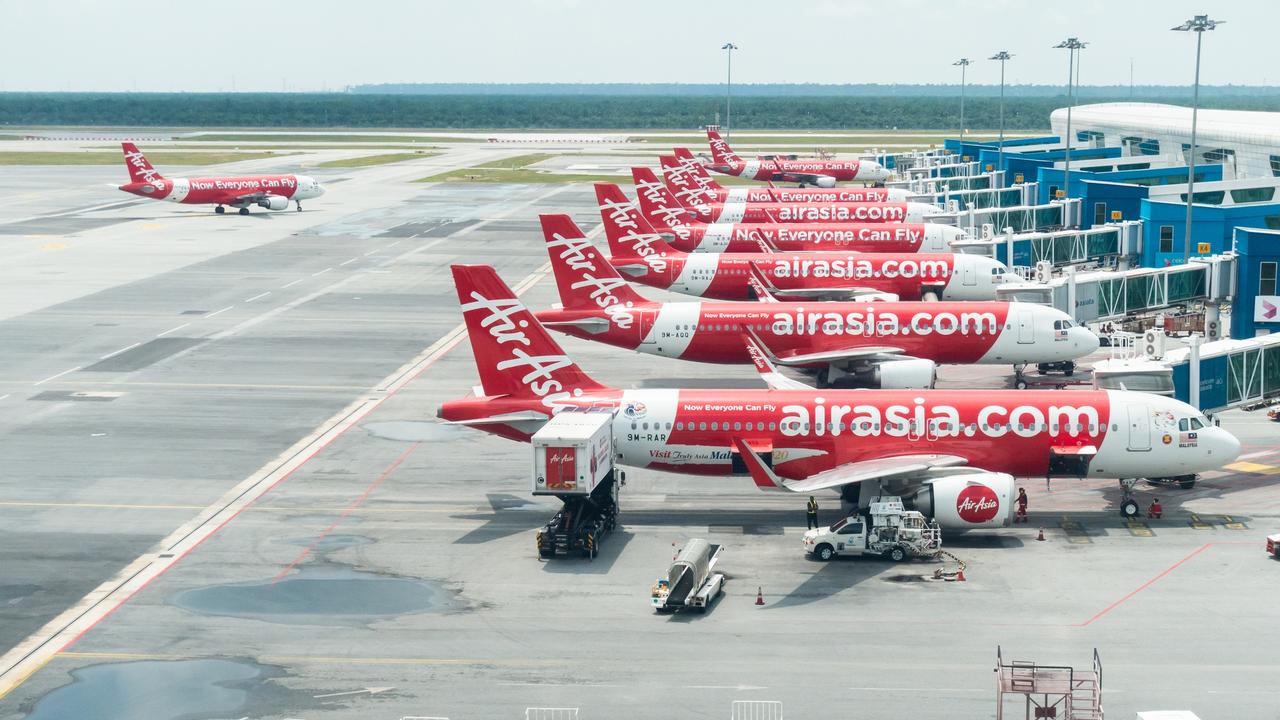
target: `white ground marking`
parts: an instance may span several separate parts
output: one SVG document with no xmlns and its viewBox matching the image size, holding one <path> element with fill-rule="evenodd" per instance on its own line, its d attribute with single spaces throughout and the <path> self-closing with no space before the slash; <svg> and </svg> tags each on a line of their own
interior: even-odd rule
<svg viewBox="0 0 1280 720">
<path fill-rule="evenodd" d="M 81 369 L 81 366 L 77 366 L 61 372 L 34 383 L 35 387 L 50 381 Z"/>
<path fill-rule="evenodd" d="M 334 268 L 329 267 L 311 274 L 313 278 L 314 277 L 321 275 L 330 271 Z"/>
<path fill-rule="evenodd" d="M 173 332 L 177 331 L 189 326 L 192 323 L 188 322 L 175 327 L 169 329 L 157 334 L 156 337 L 161 337 Z"/>
<path fill-rule="evenodd" d="M 299 278 L 288 283 L 282 286 L 281 285 L 281 290 L 287 288 L 297 284 L 303 281 L 303 279 Z"/>
<path fill-rule="evenodd" d="M 213 317 L 224 312 L 230 310 L 235 306 L 227 306 L 219 310 L 213 312 L 205 316 L 207 318 Z"/>
<path fill-rule="evenodd" d="M 104 360 L 115 356 L 137 347 L 141 345 L 141 342 L 135 343 L 105 355 L 100 356 L 99 360 Z"/>
<path fill-rule="evenodd" d="M 245 303 L 250 303 L 268 296 L 271 294 L 271 291 L 264 292 L 244 300 Z"/>
</svg>

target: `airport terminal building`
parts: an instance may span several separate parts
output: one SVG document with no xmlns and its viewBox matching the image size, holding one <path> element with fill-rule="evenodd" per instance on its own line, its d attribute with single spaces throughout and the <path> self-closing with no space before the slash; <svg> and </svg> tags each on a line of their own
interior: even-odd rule
<svg viewBox="0 0 1280 720">
<path fill-rule="evenodd" d="M 1192 111 L 1190 107 L 1163 104 L 1122 102 L 1081 105 L 1072 110 L 1072 127 L 1076 143 L 1092 147 L 1120 147 L 1128 156 L 1154 156 L 1180 153 L 1185 161 L 1190 150 Z M 1223 164 L 1225 178 L 1280 177 L 1280 112 L 1267 112 L 1209 109 L 1199 109 L 1197 123 L 1197 164 Z M 1051 113 L 1051 126 L 1055 136 L 1066 137 L 1067 108 L 1060 108 Z"/>
</svg>

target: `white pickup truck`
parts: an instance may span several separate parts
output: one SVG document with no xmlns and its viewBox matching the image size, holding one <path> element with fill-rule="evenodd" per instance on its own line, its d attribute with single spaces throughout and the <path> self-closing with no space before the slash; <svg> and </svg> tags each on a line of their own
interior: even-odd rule
<svg viewBox="0 0 1280 720">
<path fill-rule="evenodd" d="M 914 557 L 935 555 L 941 551 L 941 532 L 939 526 L 918 512 L 905 510 L 899 498 L 879 498 L 871 504 L 868 515 L 855 515 L 844 518 L 828 527 L 808 530 L 803 537 L 804 551 L 822 561 L 832 560 L 837 554 L 858 555 L 874 555 L 898 562 Z"/>
</svg>

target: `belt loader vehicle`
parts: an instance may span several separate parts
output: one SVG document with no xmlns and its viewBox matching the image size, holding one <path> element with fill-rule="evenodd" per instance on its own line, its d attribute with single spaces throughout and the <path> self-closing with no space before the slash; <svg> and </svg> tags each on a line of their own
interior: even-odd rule
<svg viewBox="0 0 1280 720">
<path fill-rule="evenodd" d="M 714 571 L 722 546 L 708 543 L 705 539 L 690 539 L 672 562 L 667 577 L 658 579 L 651 590 L 651 604 L 658 613 L 674 612 L 683 608 L 693 608 L 705 613 L 708 606 L 723 592 L 726 576 Z"/>
</svg>

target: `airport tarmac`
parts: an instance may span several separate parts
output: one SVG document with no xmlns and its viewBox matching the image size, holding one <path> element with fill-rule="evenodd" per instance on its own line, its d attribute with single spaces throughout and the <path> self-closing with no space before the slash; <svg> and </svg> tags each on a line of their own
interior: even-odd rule
<svg viewBox="0 0 1280 720">
<path fill-rule="evenodd" d="M 599 223 L 589 185 L 420 185 L 404 181 L 518 150 L 463 145 L 443 157 L 348 171 L 306 210 L 245 218 L 159 203 L 92 209 L 97 197 L 64 197 L 59 220 L 104 221 L 90 228 L 53 227 L 47 238 L 0 232 L 0 289 L 23 281 L 22 292 L 0 292 L 0 645 L 0 718 L 520 718 L 528 707 L 580 707 L 580 718 L 723 717 L 734 700 L 781 700 L 789 717 L 991 717 L 994 655 L 1088 668 L 1096 647 L 1104 665 L 1104 705 L 1116 718 L 1151 709 L 1192 709 L 1206 718 L 1270 717 L 1280 702 L 1274 683 L 1274 564 L 1262 554 L 1262 538 L 1280 525 L 1280 455 L 1275 426 L 1259 413 L 1224 412 L 1222 421 L 1246 446 L 1240 462 L 1187 490 L 1139 487 L 1141 502 L 1160 494 L 1165 518 L 1126 524 L 1115 511 L 1120 489 L 1107 481 L 1029 480 L 1030 526 L 946 537 L 947 547 L 968 564 L 964 584 L 927 581 L 936 564 L 848 560 L 823 565 L 800 555 L 804 498 L 759 494 L 746 478 L 705 479 L 631 470 L 621 498 L 622 524 L 595 560 L 538 561 L 532 534 L 557 508 L 528 494 L 528 447 L 435 422 L 435 407 L 478 383 L 447 266 L 455 262 L 491 262 L 533 308 L 555 303 L 536 213 L 571 212 L 588 231 Z M 565 338 L 565 349 L 595 378 L 624 387 L 757 387 L 753 370 L 681 363 Z M 654 616 L 647 590 L 690 536 L 723 543 L 728 593 L 704 616 Z M 943 386 L 1007 387 L 1009 368 L 944 368 Z M 837 498 L 820 495 L 823 521 L 837 520 Z M 83 168 L 59 168 L 71 182 Z"/>
</svg>

